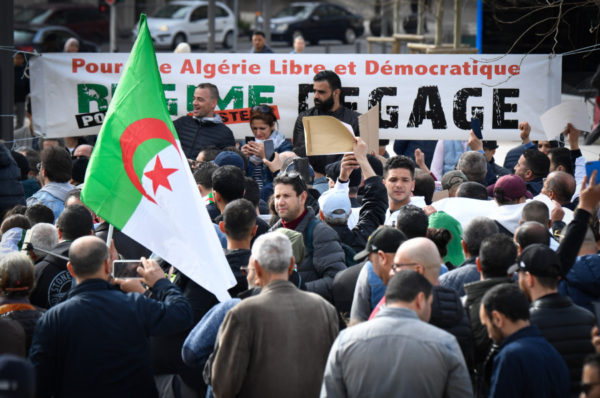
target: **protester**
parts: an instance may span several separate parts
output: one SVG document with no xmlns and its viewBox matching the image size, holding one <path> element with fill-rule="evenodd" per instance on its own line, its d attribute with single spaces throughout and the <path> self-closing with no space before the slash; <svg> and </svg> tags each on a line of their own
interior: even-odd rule
<svg viewBox="0 0 600 398">
<path fill-rule="evenodd" d="M 79 42 L 76 38 L 72 37 L 65 42 L 63 51 L 67 53 L 74 53 L 79 52 L 80 46 Z"/>
<path fill-rule="evenodd" d="M 24 190 L 23 187 L 19 181 L 21 173 L 17 164 L 11 155 L 9 150 L 2 144 L 0 144 L 0 219 L 4 218 L 4 213 L 15 205 L 18 204 L 25 204 Z"/>
<path fill-rule="evenodd" d="M 587 357 L 584 362 L 580 387 L 580 391 L 584 397 L 593 398 L 600 398 L 600 354 L 594 354 Z"/>
<path fill-rule="evenodd" d="M 293 43 L 293 49 L 290 54 L 299 54 L 303 53 L 306 44 L 304 38 L 300 35 L 299 35 L 294 38 Z"/>
<path fill-rule="evenodd" d="M 411 158 L 404 156 L 397 156 L 389 158 L 384 167 L 384 183 L 386 187 L 388 196 L 388 210 L 386 214 L 386 219 L 385 224 L 394 226 L 397 216 L 397 211 L 402 207 L 411 203 L 411 198 L 415 183 L 414 179 L 415 165 Z"/>
<path fill-rule="evenodd" d="M 253 32 L 252 37 L 252 43 L 253 47 L 252 48 L 251 53 L 273 53 L 272 49 L 266 44 L 266 37 L 264 32 L 258 30 Z"/>
<path fill-rule="evenodd" d="M 543 180 L 549 173 L 550 162 L 547 156 L 542 152 L 532 149 L 528 149 L 523 152 L 514 168 L 515 174 L 523 179 L 526 183 L 528 191 L 534 196 L 541 192 L 543 185 Z"/>
</svg>

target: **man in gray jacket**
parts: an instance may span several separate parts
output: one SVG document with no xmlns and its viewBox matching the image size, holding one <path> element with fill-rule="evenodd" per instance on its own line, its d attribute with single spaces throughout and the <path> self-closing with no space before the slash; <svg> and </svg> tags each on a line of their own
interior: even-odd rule
<svg viewBox="0 0 600 398">
<path fill-rule="evenodd" d="M 298 266 L 298 272 L 308 291 L 316 293 L 332 302 L 331 288 L 334 276 L 340 271 L 346 269 L 345 254 L 336 232 L 331 227 L 317 219 L 314 212 L 310 207 L 306 207 L 307 190 L 306 185 L 299 174 L 294 172 L 278 175 L 274 180 L 274 199 L 275 209 L 281 219 L 270 229 L 273 231 L 282 227 L 294 230 L 303 234 L 305 249 L 305 256 Z"/>
<path fill-rule="evenodd" d="M 320 397 L 418 397 L 422 398 L 457 397 L 473 397 L 472 387 L 463 355 L 455 337 L 427 323 L 431 315 L 432 285 L 425 277 L 412 270 L 403 270 L 392 277 L 386 291 L 386 307 L 381 310 L 374 319 L 342 331 L 332 346 L 327 362 Z"/>
</svg>

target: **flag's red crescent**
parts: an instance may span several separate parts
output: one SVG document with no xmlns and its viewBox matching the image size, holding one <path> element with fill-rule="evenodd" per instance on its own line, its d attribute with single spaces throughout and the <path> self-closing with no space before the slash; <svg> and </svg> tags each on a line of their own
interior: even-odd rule
<svg viewBox="0 0 600 398">
<path fill-rule="evenodd" d="M 162 139 L 167 141 L 173 145 L 179 153 L 179 149 L 174 138 L 173 134 L 165 122 L 159 119 L 151 118 L 145 118 L 131 123 L 125 130 L 120 138 L 120 142 L 124 167 L 129 178 L 138 191 L 151 202 L 156 203 L 154 199 L 146 192 L 142 185 L 140 180 L 135 171 L 133 163 L 133 158 L 136 150 L 142 143 L 150 139 Z"/>
</svg>

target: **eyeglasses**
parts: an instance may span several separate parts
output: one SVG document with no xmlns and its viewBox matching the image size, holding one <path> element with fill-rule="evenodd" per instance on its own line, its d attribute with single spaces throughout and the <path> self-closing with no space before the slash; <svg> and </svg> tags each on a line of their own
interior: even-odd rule
<svg viewBox="0 0 600 398">
<path fill-rule="evenodd" d="M 401 267 L 410 267 L 419 265 L 420 264 L 416 263 L 412 262 L 414 263 L 393 263 L 391 267 L 391 268 L 394 272 L 398 272 L 399 271 Z"/>
<path fill-rule="evenodd" d="M 580 392 L 587 396 L 593 389 L 595 386 L 600 385 L 600 382 L 590 383 L 585 383 L 581 382 L 580 385 Z"/>
<path fill-rule="evenodd" d="M 254 270 L 254 267 L 244 266 L 240 267 L 240 269 L 243 276 L 247 276 L 250 270 Z"/>
<path fill-rule="evenodd" d="M 279 175 L 284 178 L 288 178 L 292 180 L 299 180 L 303 190 L 306 190 L 306 184 L 300 173 L 299 173 L 295 171 L 286 171 L 291 167 L 289 166 L 293 166 L 293 163 L 291 163 L 283 174 Z"/>
<path fill-rule="evenodd" d="M 259 111 L 257 112 L 268 113 L 272 113 L 273 111 L 271 107 L 263 104 L 264 105 L 257 105 L 252 107 L 251 110 L 252 112 Z"/>
</svg>

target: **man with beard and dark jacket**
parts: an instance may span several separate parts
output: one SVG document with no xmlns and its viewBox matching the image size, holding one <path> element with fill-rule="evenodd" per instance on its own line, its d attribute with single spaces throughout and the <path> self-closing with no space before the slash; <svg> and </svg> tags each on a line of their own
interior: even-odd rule
<svg viewBox="0 0 600 398">
<path fill-rule="evenodd" d="M 518 272 L 519 280 L 519 286 L 531 303 L 530 310 L 530 320 L 533 325 L 537 326 L 541 333 L 556 349 L 566 362 L 571 378 L 571 393 L 573 397 L 577 394 L 584 358 L 595 351 L 590 339 L 591 330 L 595 324 L 595 317 L 593 313 L 574 304 L 571 299 L 558 293 L 558 285 L 560 273 L 560 261 L 558 255 L 546 245 L 540 244 L 533 244 L 524 249 L 517 264 L 508 269 L 509 273 Z"/>
<path fill-rule="evenodd" d="M 182 148 L 187 158 L 195 160 L 201 150 L 206 147 L 212 147 L 223 148 L 235 145 L 235 140 L 232 132 L 223 122 L 220 116 L 214 112 L 218 102 L 219 98 L 218 88 L 213 84 L 209 83 L 200 83 L 194 92 L 193 101 L 193 110 L 191 116 L 183 116 L 174 121 L 174 125 L 180 140 Z"/>
<path fill-rule="evenodd" d="M 477 396 L 485 396 L 489 387 L 489 378 L 492 374 L 484 368 L 490 359 L 486 360 L 492 346 L 492 342 L 485 327 L 479 317 L 480 304 L 485 293 L 493 287 L 500 284 L 513 282 L 507 275 L 507 270 L 515 262 L 517 255 L 517 248 L 515 244 L 506 234 L 496 233 L 483 240 L 479 251 L 479 255 L 476 259 L 476 266 L 480 273 L 480 281 L 468 283 L 464 286 L 466 295 L 463 299 L 465 308 L 469 315 L 471 328 L 473 333 L 475 351 L 473 368 L 475 372 L 475 379 Z"/>
<path fill-rule="evenodd" d="M 74 204 L 65 209 L 59 217 L 56 223 L 59 243 L 51 250 L 52 254 L 46 255 L 35 267 L 35 278 L 36 282 L 30 298 L 31 303 L 39 307 L 48 309 L 61 302 L 65 299 L 72 285 L 72 277 L 67 268 L 68 254 L 72 241 L 80 237 L 93 234 L 93 222 L 92 217 L 88 209 L 81 205 Z"/>
<path fill-rule="evenodd" d="M 355 135 L 359 137 L 358 113 L 344 106 L 342 92 L 342 87 L 340 78 L 334 71 L 326 70 L 316 74 L 313 79 L 314 101 L 315 105 L 314 107 L 300 113 L 296 121 L 293 133 L 293 138 L 294 152 L 302 156 L 306 156 L 304 129 L 302 119 L 306 116 L 318 116 L 325 115 L 332 116 L 339 120 L 352 126 Z M 333 159 L 332 161 L 336 160 L 340 156 L 334 155 L 328 155 Z"/>
</svg>

